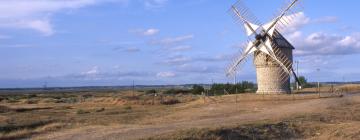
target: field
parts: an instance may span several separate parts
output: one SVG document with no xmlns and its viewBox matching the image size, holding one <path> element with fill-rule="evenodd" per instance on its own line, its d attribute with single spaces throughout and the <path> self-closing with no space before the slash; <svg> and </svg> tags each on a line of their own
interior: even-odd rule
<svg viewBox="0 0 360 140">
<path fill-rule="evenodd" d="M 144 91 L 118 90 L 84 90 L 66 91 L 62 90 L 50 91 L 2 91 L 0 95 L 0 139 L 19 139 L 23 138 L 42 139 L 152 139 L 273 139 L 360 139 L 360 93 L 360 85 L 341 85 L 333 89 L 327 86 L 320 90 L 324 93 L 318 94 L 314 93 L 315 89 L 306 89 L 293 95 L 267 95 L 241 94 L 205 97 L 200 95 L 183 94 L 171 95 L 158 94 L 155 96 Z"/>
</svg>

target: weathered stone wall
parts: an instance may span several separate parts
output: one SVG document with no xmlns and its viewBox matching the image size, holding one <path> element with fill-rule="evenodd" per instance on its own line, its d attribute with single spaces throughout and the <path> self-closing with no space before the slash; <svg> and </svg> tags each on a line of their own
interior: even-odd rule
<svg viewBox="0 0 360 140">
<path fill-rule="evenodd" d="M 291 76 L 287 75 L 284 77 L 282 77 L 283 69 L 269 56 L 261 52 L 257 51 L 254 55 L 254 64 L 256 67 L 258 89 L 257 93 L 260 94 L 284 94 L 291 93 L 290 84 L 290 77 Z M 292 49 L 290 48 L 280 48 L 281 52 L 292 62 L 293 60 L 292 53 Z M 281 80 L 281 77 L 285 79 Z"/>
</svg>

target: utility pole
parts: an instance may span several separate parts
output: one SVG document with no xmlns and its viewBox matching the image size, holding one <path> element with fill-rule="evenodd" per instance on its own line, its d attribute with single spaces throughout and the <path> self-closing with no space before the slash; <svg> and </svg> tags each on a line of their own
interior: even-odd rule
<svg viewBox="0 0 360 140">
<path fill-rule="evenodd" d="M 320 93 L 320 69 L 318 67 L 317 71 L 319 75 L 318 74 L 318 78 L 319 76 L 317 85 L 318 86 L 318 90 L 319 98 L 321 96 Z"/>
<path fill-rule="evenodd" d="M 133 79 L 132 86 L 132 94 L 134 98 L 135 96 L 135 86 L 134 81 Z"/>
<path fill-rule="evenodd" d="M 238 84 L 237 83 L 237 72 L 235 68 L 234 77 L 234 85 Z"/>
<path fill-rule="evenodd" d="M 44 90 L 47 90 L 47 83 L 48 85 L 47 81 L 45 81 L 43 87 Z"/>
<path fill-rule="evenodd" d="M 299 76 L 299 61 L 295 61 L 297 69 L 296 67 L 296 75 Z M 296 89 L 299 90 L 299 86 L 300 86 L 298 82 L 299 81 L 294 82 L 296 83 Z"/>
</svg>

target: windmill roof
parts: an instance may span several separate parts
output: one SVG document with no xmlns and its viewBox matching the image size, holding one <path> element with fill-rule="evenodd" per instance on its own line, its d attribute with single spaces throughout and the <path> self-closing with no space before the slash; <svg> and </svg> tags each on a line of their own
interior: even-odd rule
<svg viewBox="0 0 360 140">
<path fill-rule="evenodd" d="M 295 49 L 293 45 L 282 35 L 281 34 L 281 33 L 276 30 L 275 29 L 273 36 L 274 41 L 277 45 L 278 47 L 282 48 L 286 48 Z"/>
</svg>

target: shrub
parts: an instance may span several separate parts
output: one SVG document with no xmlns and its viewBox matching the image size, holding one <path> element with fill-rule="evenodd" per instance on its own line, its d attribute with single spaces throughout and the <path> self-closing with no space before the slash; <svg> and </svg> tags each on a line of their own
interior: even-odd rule
<svg viewBox="0 0 360 140">
<path fill-rule="evenodd" d="M 124 109 L 127 110 L 132 110 L 132 107 L 130 106 L 125 106 Z"/>
<path fill-rule="evenodd" d="M 230 83 L 224 84 L 214 84 L 211 86 L 210 93 L 212 93 L 214 95 L 222 95 L 227 93 L 231 94 L 240 93 L 251 92 L 255 92 L 256 90 L 256 84 L 247 81 L 243 81 L 243 82 L 235 84 L 228 84 Z"/>
<path fill-rule="evenodd" d="M 198 95 L 202 94 L 205 90 L 204 87 L 203 87 L 199 85 L 193 85 L 192 90 L 191 89 L 192 94 Z"/>
<path fill-rule="evenodd" d="M 24 102 L 27 104 L 36 104 L 40 101 L 39 100 L 29 99 Z"/>
<path fill-rule="evenodd" d="M 76 113 L 79 114 L 86 114 L 91 112 L 87 111 L 84 111 L 86 110 L 79 109 L 79 111 L 78 109 Z"/>
<path fill-rule="evenodd" d="M 4 106 L 0 105 L 0 113 L 4 113 L 12 111 L 12 109 L 6 106 Z"/>
<path fill-rule="evenodd" d="M 31 95 L 27 95 L 28 100 L 29 99 L 32 98 L 36 98 L 38 96 L 35 94 L 29 94 Z"/>
<path fill-rule="evenodd" d="M 164 90 L 163 94 L 187 94 L 191 92 L 190 90 L 180 89 L 169 89 L 165 91 Z"/>
<path fill-rule="evenodd" d="M 161 101 L 161 104 L 168 105 L 172 105 L 180 103 L 181 102 L 177 99 L 166 99 L 168 100 L 164 100 L 162 103 Z"/>
<path fill-rule="evenodd" d="M 97 109 L 96 112 L 101 112 L 105 111 L 105 108 L 99 108 L 101 109 Z"/>
<path fill-rule="evenodd" d="M 91 94 L 86 94 L 81 96 L 86 99 L 89 98 L 93 97 L 93 95 Z"/>
<path fill-rule="evenodd" d="M 307 79 L 306 80 L 305 76 L 299 76 L 298 79 L 300 83 L 300 86 L 303 88 L 310 88 L 317 87 L 317 84 L 315 83 L 309 83 Z"/>
<path fill-rule="evenodd" d="M 148 90 L 147 89 L 146 94 L 154 94 L 158 92 L 154 89 L 150 89 L 152 90 Z"/>
</svg>

